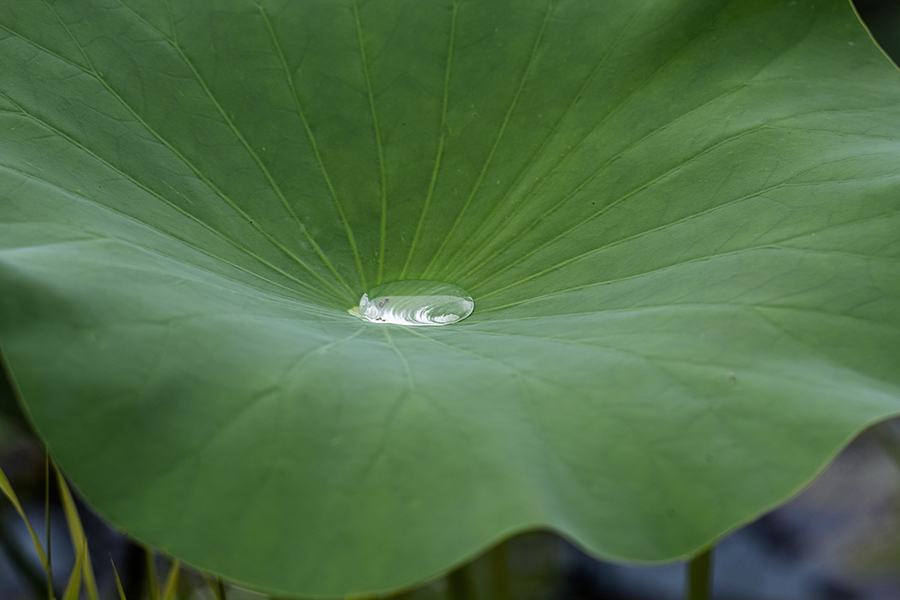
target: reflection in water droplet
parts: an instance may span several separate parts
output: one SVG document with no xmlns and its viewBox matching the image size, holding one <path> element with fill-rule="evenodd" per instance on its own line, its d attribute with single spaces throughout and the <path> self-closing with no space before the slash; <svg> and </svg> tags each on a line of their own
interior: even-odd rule
<svg viewBox="0 0 900 600">
<path fill-rule="evenodd" d="M 388 323 L 415 326 L 440 326 L 455 323 L 469 316 L 474 308 L 474 302 L 471 296 L 463 289 L 453 285 L 434 281 L 415 280 L 387 283 L 374 287 L 361 297 L 359 308 L 359 313 L 362 318 L 375 323 Z"/>
</svg>

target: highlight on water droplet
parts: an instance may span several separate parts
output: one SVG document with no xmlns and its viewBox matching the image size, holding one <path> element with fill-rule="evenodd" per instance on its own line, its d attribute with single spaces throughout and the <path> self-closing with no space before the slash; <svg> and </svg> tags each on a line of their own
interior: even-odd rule
<svg viewBox="0 0 900 600">
<path fill-rule="evenodd" d="M 455 323 L 469 316 L 474 308 L 474 301 L 466 291 L 457 286 L 437 281 L 410 280 L 393 282 L 379 285 L 371 289 L 361 297 L 358 310 L 361 318 L 374 323 L 397 324 L 411 326 L 441 326 Z"/>
</svg>

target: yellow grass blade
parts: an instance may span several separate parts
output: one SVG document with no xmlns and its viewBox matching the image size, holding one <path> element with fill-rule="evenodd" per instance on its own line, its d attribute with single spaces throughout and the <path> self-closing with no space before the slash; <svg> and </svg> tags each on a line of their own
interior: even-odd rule
<svg viewBox="0 0 900 600">
<path fill-rule="evenodd" d="M 110 562 L 111 562 L 114 573 L 117 589 L 119 597 L 119 600 L 127 600 L 119 575 L 114 562 L 110 556 Z"/>
<path fill-rule="evenodd" d="M 21 505 L 9 481 L 4 472 L 0 468 L 0 489 L 13 505 L 15 509 L 24 521 L 45 570 L 49 570 L 49 565 L 47 557 L 44 550 Z"/>
<path fill-rule="evenodd" d="M 146 565 L 148 588 L 148 594 L 149 600 L 160 600 L 160 593 L 156 567 L 155 556 L 152 550 L 151 551 L 148 547 L 145 552 L 146 560 Z"/>
<path fill-rule="evenodd" d="M 87 547 L 87 541 L 75 503 L 70 491 L 58 467 L 54 463 L 61 499 L 69 528 L 74 548 Z M 84 579 L 85 586 L 90 600 L 99 600 L 99 595 L 89 554 L 86 553 L 83 561 Z"/>
<path fill-rule="evenodd" d="M 180 569 L 180 561 L 176 560 L 171 566 L 163 594 L 163 600 L 175 600 Z"/>
<path fill-rule="evenodd" d="M 85 557 L 87 556 L 87 546 L 83 543 L 77 550 L 76 560 L 63 596 L 63 600 L 78 600 L 80 595 L 82 575 L 84 568 Z"/>
<path fill-rule="evenodd" d="M 227 600 L 224 582 L 220 577 L 214 578 L 209 575 L 205 574 L 203 576 L 205 581 L 217 600 Z"/>
</svg>

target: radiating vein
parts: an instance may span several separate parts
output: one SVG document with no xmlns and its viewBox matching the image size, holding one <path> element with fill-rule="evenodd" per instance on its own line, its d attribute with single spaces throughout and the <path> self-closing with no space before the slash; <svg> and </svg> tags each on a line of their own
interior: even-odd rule
<svg viewBox="0 0 900 600">
<path fill-rule="evenodd" d="M 449 44 L 445 72 L 441 120 L 441 132 L 433 171 L 422 211 L 406 260 L 399 279 L 403 279 L 407 271 L 418 241 L 421 235 L 424 224 L 433 196 L 446 138 L 447 126 L 447 114 L 448 96 L 453 50 L 456 29 L 458 6 L 458 2 L 454 0 L 451 21 Z"/>
<path fill-rule="evenodd" d="M 309 242 L 318 256 L 335 277 L 347 290 L 352 297 L 354 292 L 324 254 L 319 245 L 315 241 L 286 198 L 266 166 L 252 147 L 242 135 L 224 109 L 215 97 L 198 71 L 180 47 L 171 42 L 173 47 L 191 71 L 197 81 L 228 126 L 254 160 L 274 192 L 290 215 L 295 221 L 303 234 Z"/>
<path fill-rule="evenodd" d="M 43 2 L 53 14 L 57 21 L 62 25 L 68 36 L 74 43 L 89 67 L 93 70 L 95 70 L 91 61 L 87 55 L 83 47 L 76 38 L 66 22 L 61 17 L 53 5 L 47 0 L 42 0 Z"/>
<path fill-rule="evenodd" d="M 629 91 L 627 95 L 577 142 L 558 158 L 538 183 L 533 186 L 520 201 L 520 206 L 524 205 L 526 200 L 530 198 L 551 178 L 553 174 L 583 146 L 585 142 L 624 107 L 631 99 L 648 85 L 653 82 L 655 77 L 669 67 L 702 37 L 706 30 L 702 30 L 684 44 L 663 63 L 654 69 L 643 79 L 639 85 Z M 503 232 L 502 228 L 498 228 L 496 232 L 479 246 L 471 255 L 473 256 L 487 247 Z M 742 85 L 727 92 L 723 96 L 746 85 Z M 725 8 L 723 6 L 717 15 Z"/>
<path fill-rule="evenodd" d="M 531 249 L 506 266 L 494 272 L 489 276 L 478 283 L 473 289 L 481 287 L 533 255 L 604 214 L 611 209 L 649 187 L 681 170 L 687 165 L 713 151 L 723 145 L 741 138 L 762 129 L 764 125 L 750 128 L 738 134 L 721 140 L 697 153 L 654 178 L 633 189 L 595 212 L 547 241 Z M 541 215 L 539 219 L 525 230 L 522 235 L 533 228 L 537 223 L 581 191 L 597 174 L 593 173 L 571 193 L 564 198 L 558 205 Z M 470 274 L 482 267 L 489 260 L 504 250 L 505 246 L 480 263 L 478 267 L 472 270 Z"/>
<path fill-rule="evenodd" d="M 481 314 L 548 299 L 568 293 L 576 292 L 595 287 L 599 287 L 630 280 L 667 271 L 682 266 L 722 258 L 733 256 L 749 252 L 767 249 L 773 250 L 775 246 L 763 245 L 737 249 L 733 251 L 700 256 L 693 259 L 677 262 L 657 268 L 626 276 L 582 285 L 553 292 L 552 293 L 525 299 L 500 306 L 482 309 L 478 312 Z M 479 300 L 485 298 L 480 295 Z"/>
<path fill-rule="evenodd" d="M 415 389 L 415 385 L 411 368 L 409 362 L 397 346 L 390 335 L 389 331 L 386 327 L 382 327 L 382 330 L 389 345 L 402 363 L 407 379 L 408 389 L 411 391 Z"/>
<path fill-rule="evenodd" d="M 240 266 L 212 253 L 197 245 L 187 240 L 165 231 L 135 217 L 77 193 L 4 164 L 0 164 L 0 169 L 14 174 L 39 184 L 48 186 L 74 199 L 82 201 L 123 218 L 203 254 L 219 262 L 229 265 L 269 284 L 283 289 L 295 296 L 296 290 L 265 277 L 260 274 Z M 318 294 L 325 295 L 322 291 L 302 281 L 295 278 L 252 253 L 223 234 L 202 222 L 161 196 L 148 189 L 141 187 L 146 191 L 181 214 L 207 229 L 231 245 L 290 280 Z M 183 264 L 198 268 L 196 264 L 177 261 Z M 287 300 L 297 300 L 289 296 L 283 296 Z M 223 275 L 202 269 L 217 276 Z M 142 245 L 142 249 L 149 250 Z"/>
<path fill-rule="evenodd" d="M 403 327 L 402 330 L 411 335 L 450 349 L 456 352 L 470 355 L 481 361 L 485 360 L 496 363 L 512 371 L 518 375 L 536 381 L 541 381 L 554 387 L 563 389 L 584 400 L 590 400 L 584 390 L 577 390 L 559 381 L 540 376 L 533 372 L 528 372 L 516 366 L 489 355 L 472 351 L 462 347 L 447 343 L 430 336 L 422 334 L 407 327 Z"/>
<path fill-rule="evenodd" d="M 165 204 L 222 239 L 237 249 L 301 286 L 319 294 L 323 292 L 315 287 L 294 277 L 257 255 L 222 232 L 201 220 L 128 174 L 67 134 L 32 114 L 27 112 L 4 93 L 0 91 L 0 95 L 23 110 L 23 116 L 35 122 L 81 150 L 126 179 L 139 188 L 153 196 Z M 333 292 L 336 298 L 341 298 L 342 294 L 327 281 L 322 280 Z M 14 170 L 4 165 L 7 170 Z M 224 261 L 219 257 L 213 257 Z"/>
<path fill-rule="evenodd" d="M 528 161 L 519 171 L 518 175 L 476 230 L 461 243 L 454 254 L 448 259 L 448 264 L 454 264 L 460 253 L 469 246 L 469 241 L 475 239 L 490 225 L 493 218 L 502 207 L 513 191 L 542 154 L 547 145 L 555 136 L 573 108 L 583 96 L 592 81 L 603 68 L 615 48 L 637 20 L 638 16 L 647 3 L 645 2 L 634 14 L 627 24 L 613 41 L 601 58 L 585 79 L 570 103 L 543 141 L 539 148 L 532 154 Z M 479 245 L 474 251 L 470 251 L 470 255 L 475 256 L 495 238 L 492 236 Z"/>
<path fill-rule="evenodd" d="M 645 141 L 687 118 L 699 111 L 745 88 L 743 83 L 690 110 L 673 120 L 667 122 L 649 132 L 607 160 L 598 168 L 587 176 L 577 187 L 549 209 L 541 213 L 540 217 L 532 222 L 522 230 L 516 232 L 516 238 L 520 239 L 534 228 L 544 219 L 557 211 L 601 174 L 605 171 L 608 166 L 628 152 L 638 147 Z M 468 271 L 469 276 L 478 270 L 502 252 L 510 247 L 511 243 L 507 243 L 497 248 Z M 501 231 L 499 229 L 496 233 L 480 245 L 471 255 L 476 258 L 478 252 L 484 249 L 499 236 Z M 451 273 L 451 277 L 456 276 L 468 263 L 463 263 Z M 524 207 L 524 202 L 535 190 L 533 189 L 522 201 L 520 206 Z M 515 215 L 514 211 L 510 216 Z"/>
<path fill-rule="evenodd" d="M 845 223 L 841 223 L 781 239 L 766 244 L 736 249 L 731 251 L 705 255 L 689 260 L 676 262 L 654 269 L 618 278 L 595 282 L 564 289 L 540 296 L 531 297 L 504 305 L 478 310 L 479 314 L 496 311 L 552 298 L 570 293 L 636 279 L 649 275 L 665 272 L 680 266 L 762 250 L 770 250 L 782 252 L 802 252 L 802 249 L 781 246 L 781 244 L 813 234 L 869 221 L 883 219 L 887 216 L 894 216 L 900 213 L 889 213 Z M 487 296 L 479 296 L 480 300 Z"/>
<path fill-rule="evenodd" d="M 163 0 L 165 5 L 168 19 L 170 25 L 172 29 L 172 40 L 176 43 L 178 42 L 177 29 L 171 4 L 171 0 Z"/>
<path fill-rule="evenodd" d="M 272 42 L 277 52 L 295 103 L 298 112 L 320 168 L 323 177 L 339 214 L 359 272 L 360 281 L 363 291 L 368 288 L 363 268 L 355 239 L 342 205 L 338 198 L 330 177 L 327 172 L 317 143 L 302 106 L 284 54 L 267 14 L 260 2 L 257 6 L 267 27 Z"/>
<path fill-rule="evenodd" d="M 388 345 L 399 359 L 406 375 L 407 385 L 388 409 L 378 445 L 370 454 L 358 476 L 358 485 L 362 485 L 372 474 L 376 466 L 383 458 L 392 426 L 401 408 L 412 396 L 415 386 L 412 371 L 406 358 L 399 349 L 385 327 L 382 332 Z"/>
<path fill-rule="evenodd" d="M 346 289 L 349 297 L 354 298 L 353 290 L 346 282 L 324 254 L 295 212 L 266 167 L 257 154 L 236 127 L 231 119 L 215 97 L 200 74 L 178 44 L 167 36 L 121 0 L 116 1 L 137 17 L 142 23 L 155 32 L 172 47 L 191 72 L 198 84 L 215 107 L 226 124 L 248 153 L 252 157 L 273 191 L 291 216 L 295 220 L 317 255 L 327 268 Z M 114 89 L 105 82 L 94 69 L 94 75 L 151 133 L 155 133 L 119 95 Z M 278 242 L 278 246 L 286 251 L 315 276 L 323 281 L 320 275 Z M 174 151 L 173 147 L 161 137 L 157 135 L 161 142 Z M 238 209 L 251 223 L 253 222 L 242 210 Z M 197 168 L 196 173 L 208 181 Z M 229 198 L 228 202 L 237 207 Z M 274 240 L 272 236 L 264 234 Z"/>
<path fill-rule="evenodd" d="M 712 308 L 755 308 L 769 310 L 776 310 L 806 312 L 861 322 L 876 328 L 882 328 L 887 327 L 900 332 L 900 327 L 893 326 L 882 322 L 857 316 L 831 312 L 816 308 L 767 304 L 750 304 L 728 301 L 717 302 L 681 302 L 665 304 L 651 304 L 619 308 L 602 308 L 595 310 L 580 312 L 567 312 L 556 315 L 524 316 L 518 316 L 507 319 L 491 319 L 480 323 L 479 325 L 488 325 L 527 321 L 539 321 L 548 319 L 591 316 L 610 314 L 624 314 L 644 312 L 680 310 L 692 310 Z M 497 311 L 507 307 L 493 307 L 479 312 L 485 313 Z M 477 333 L 482 333 L 483 329 L 478 329 Z M 559 338 L 549 337 L 551 341 Z"/>
<path fill-rule="evenodd" d="M 425 275 L 430 274 L 432 268 L 441 255 L 446 245 L 452 237 L 467 211 L 485 176 L 505 132 L 507 126 L 531 71 L 552 12 L 552 2 L 548 1 L 546 13 L 536 38 L 522 77 L 503 120 L 497 136 L 471 192 L 459 214 L 440 245 L 437 251 L 425 270 Z"/>
<path fill-rule="evenodd" d="M 386 238 L 387 206 L 387 197 L 386 176 L 383 152 L 383 148 L 377 116 L 368 65 L 357 0 L 352 0 L 353 9 L 362 62 L 364 76 L 367 88 L 369 102 L 375 134 L 379 163 L 381 183 L 381 210 L 380 233 L 378 268 L 376 282 L 381 283 L 383 272 Z"/>
<path fill-rule="evenodd" d="M 257 224 L 243 210 L 209 179 L 183 154 L 153 128 L 113 89 L 93 66 L 86 68 L 50 50 L 0 23 L 0 28 L 49 55 L 88 75 L 100 83 L 132 116 L 140 124 L 198 177 L 211 190 L 277 248 L 305 269 L 323 284 L 334 290 L 338 296 L 343 295 L 332 284 Z M 52 131 L 67 138 L 71 142 L 75 141 L 71 138 L 66 136 L 60 131 L 29 113 L 29 117 L 40 123 Z M 89 150 L 91 155 L 100 160 L 130 180 L 136 180 Z M 149 27 L 153 27 L 130 8 L 122 4 L 126 8 L 141 19 Z M 77 39 L 73 40 L 85 56 L 87 56 Z M 2 94 L 9 101 L 19 107 L 8 95 Z M 171 43 L 161 32 L 153 28 L 158 34 Z M 81 148 L 87 151 L 87 147 L 75 142 Z M 353 298 L 352 294 L 346 292 L 347 297 Z"/>
<path fill-rule="evenodd" d="M 779 183 L 697 212 L 682 218 L 593 249 L 560 262 L 555 265 L 480 297 L 485 298 L 543 275 L 576 261 L 627 241 L 683 223 L 749 199 L 789 186 L 811 186 L 821 182 L 790 183 L 803 176 L 826 166 L 839 164 L 843 162 L 856 160 L 860 157 L 854 156 L 824 164 L 819 164 L 797 173 Z M 579 227 L 596 218 L 617 203 L 623 201 L 641 190 L 634 190 L 573 227 L 520 258 L 487 279 L 472 287 L 472 289 L 477 289 L 490 280 L 544 248 L 564 237 Z M 695 160 L 704 154 L 729 141 L 768 127 L 765 124 L 750 129 L 735 137 L 724 140 L 709 148 L 702 153 L 691 158 L 689 162 Z M 675 169 L 661 175 L 642 187 L 647 187 L 683 167 L 687 163 L 683 163 Z M 873 153 L 865 156 L 895 156 L 889 153 Z M 892 178 L 897 175 L 887 175 Z"/>
<path fill-rule="evenodd" d="M 281 381 L 288 381 L 299 368 L 308 360 L 314 356 L 326 351 L 334 347 L 341 345 L 354 339 L 364 332 L 366 328 L 363 324 L 358 329 L 348 336 L 325 344 L 306 352 L 298 358 L 294 364 L 280 377 Z"/>
<path fill-rule="evenodd" d="M 185 245 L 214 259 L 229 265 L 263 281 L 293 293 L 294 290 L 213 254 L 187 240 L 180 238 L 139 220 L 127 214 L 45 181 L 40 180 L 6 165 L 0 165 L 1 168 L 40 183 L 53 187 L 70 196 L 102 208 L 152 230 L 162 235 Z M 318 294 L 322 294 L 322 291 L 290 275 L 258 256 L 242 245 L 149 188 L 139 183 L 105 161 L 101 161 L 136 185 L 186 217 L 210 231 L 234 247 L 294 282 Z M 43 0 L 67 33 L 91 69 L 96 71 L 91 60 L 67 24 L 48 0 Z M 167 8 L 174 32 L 174 20 L 171 13 L 171 7 L 168 0 L 166 0 Z M 75 141 L 64 136 L 71 144 Z M 18 113 L 30 117 L 27 112 Z M 7 98 L 12 103 L 18 106 L 15 102 Z"/>
</svg>

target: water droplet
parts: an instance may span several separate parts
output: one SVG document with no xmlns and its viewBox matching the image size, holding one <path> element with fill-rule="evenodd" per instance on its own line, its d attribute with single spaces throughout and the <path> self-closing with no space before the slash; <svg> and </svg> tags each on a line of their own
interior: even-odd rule
<svg viewBox="0 0 900 600">
<path fill-rule="evenodd" d="M 474 308 L 474 301 L 466 291 L 457 286 L 437 281 L 412 280 L 387 283 L 374 287 L 362 296 L 359 305 L 359 314 L 363 319 L 376 323 L 388 323 L 412 326 L 440 326 L 455 323 L 469 316 Z"/>
</svg>

